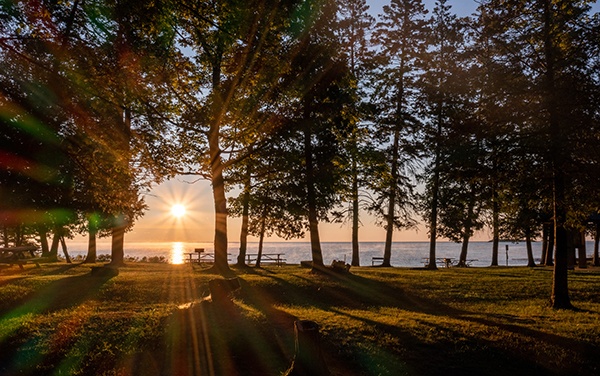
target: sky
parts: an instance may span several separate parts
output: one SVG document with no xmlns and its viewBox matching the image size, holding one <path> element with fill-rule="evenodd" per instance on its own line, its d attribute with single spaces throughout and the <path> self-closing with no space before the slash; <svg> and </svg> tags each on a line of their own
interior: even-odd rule
<svg viewBox="0 0 600 376">
<path fill-rule="evenodd" d="M 149 194 L 144 197 L 149 209 L 142 218 L 137 221 L 133 230 L 126 235 L 126 242 L 182 242 L 201 243 L 212 242 L 214 235 L 214 210 L 210 183 L 204 180 L 198 180 L 194 177 L 178 177 L 154 187 Z M 321 242 L 351 242 L 351 229 L 350 224 L 329 224 L 321 223 L 319 227 Z M 376 226 L 374 219 L 362 212 L 361 216 L 362 226 L 359 231 L 359 240 L 365 242 L 385 242 L 385 230 L 381 227 Z M 428 241 L 428 235 L 426 229 L 422 226 L 415 230 L 394 230 L 394 241 Z M 458 16 L 467 16 L 475 12 L 477 4 L 474 0 L 452 0 L 448 2 Z M 229 218 L 228 223 L 228 235 L 230 243 L 239 241 L 241 222 L 240 218 Z M 389 2 L 384 0 L 372 0 L 368 2 L 374 15 L 381 13 L 382 6 Z M 176 204 L 183 205 L 186 209 L 186 213 L 178 218 L 171 214 L 171 207 Z M 489 230 L 483 230 L 475 235 L 473 240 L 488 241 L 491 237 Z M 436 0 L 424 0 L 426 7 L 432 9 Z M 281 241 L 282 239 L 271 237 L 265 241 Z M 255 237 L 250 237 L 248 241 L 259 241 Z M 303 241 L 309 238 L 293 240 Z M 597 10 L 600 5 L 593 5 Z M 83 241 L 84 237 L 75 240 Z"/>
</svg>

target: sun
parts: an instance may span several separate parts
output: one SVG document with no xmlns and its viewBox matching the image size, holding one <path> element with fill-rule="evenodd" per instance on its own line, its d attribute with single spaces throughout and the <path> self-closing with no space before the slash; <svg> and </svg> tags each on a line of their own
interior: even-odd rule
<svg viewBox="0 0 600 376">
<path fill-rule="evenodd" d="M 179 218 L 183 217 L 186 213 L 186 209 L 184 205 L 180 204 L 176 204 L 171 207 L 171 215 L 172 215 L 177 218 Z"/>
</svg>

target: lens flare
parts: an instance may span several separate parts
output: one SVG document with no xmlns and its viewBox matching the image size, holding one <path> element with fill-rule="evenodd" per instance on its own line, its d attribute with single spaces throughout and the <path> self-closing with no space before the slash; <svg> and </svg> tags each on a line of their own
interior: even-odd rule
<svg viewBox="0 0 600 376">
<path fill-rule="evenodd" d="M 186 207 L 181 204 L 176 204 L 171 207 L 171 213 L 174 217 L 179 218 L 183 217 L 186 213 Z"/>
</svg>

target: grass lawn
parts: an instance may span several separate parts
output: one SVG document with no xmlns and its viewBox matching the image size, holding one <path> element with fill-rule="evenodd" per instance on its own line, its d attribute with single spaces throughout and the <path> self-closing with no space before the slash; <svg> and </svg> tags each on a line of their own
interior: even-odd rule
<svg viewBox="0 0 600 376">
<path fill-rule="evenodd" d="M 200 301 L 208 294 L 207 282 L 220 276 L 208 274 L 197 266 L 139 263 L 127 264 L 115 277 L 95 277 L 90 275 L 90 265 L 45 264 L 40 268 L 28 265 L 24 271 L 14 268 L 0 270 L 0 375 L 281 375 L 288 369 L 294 355 L 294 320 L 315 320 L 320 326 L 325 360 L 333 375 L 600 375 L 600 269 L 571 270 L 569 282 L 572 300 L 578 311 L 561 311 L 548 308 L 552 271 L 545 268 L 453 268 L 434 271 L 399 268 L 352 268 L 350 274 L 329 276 L 314 274 L 298 266 L 268 267 L 261 269 L 234 269 L 242 285 L 232 304 L 224 305 Z"/>
</svg>

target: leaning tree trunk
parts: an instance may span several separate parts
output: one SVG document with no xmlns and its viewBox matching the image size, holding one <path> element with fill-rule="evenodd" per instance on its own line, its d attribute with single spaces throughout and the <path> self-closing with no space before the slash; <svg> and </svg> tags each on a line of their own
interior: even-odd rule
<svg viewBox="0 0 600 376">
<path fill-rule="evenodd" d="M 68 253 L 68 251 L 66 243 L 64 236 L 61 236 L 60 238 L 60 242 L 62 247 L 63 253 L 65 256 L 66 262 L 70 264 L 72 263 L 72 261 Z"/>
</svg>

